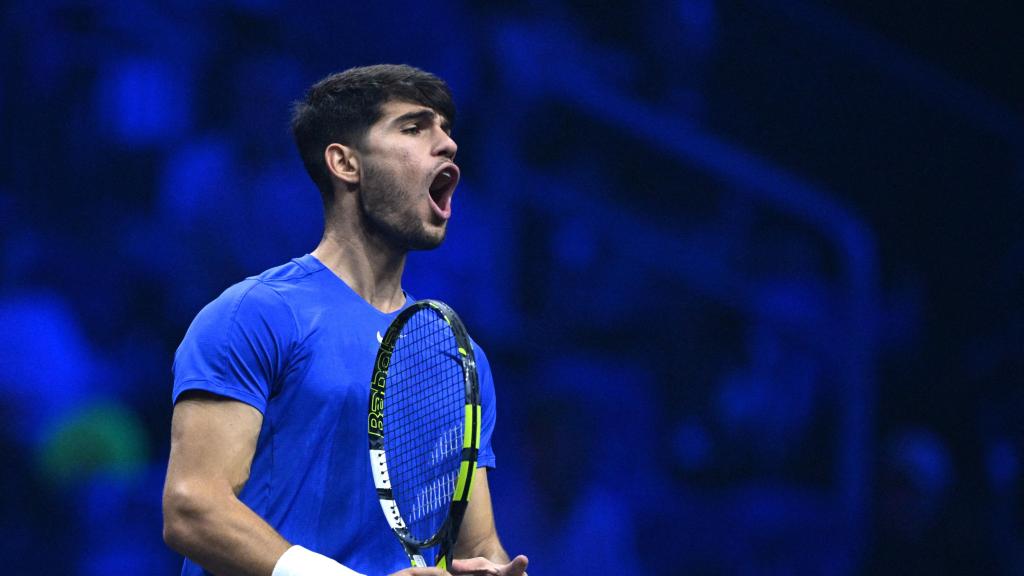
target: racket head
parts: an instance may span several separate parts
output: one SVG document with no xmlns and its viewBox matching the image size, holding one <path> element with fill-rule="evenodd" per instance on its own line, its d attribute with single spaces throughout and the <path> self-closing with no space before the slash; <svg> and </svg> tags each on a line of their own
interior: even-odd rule
<svg viewBox="0 0 1024 576">
<path fill-rule="evenodd" d="M 371 385 L 368 415 L 368 435 L 372 470 L 378 497 L 387 520 L 415 566 L 427 566 L 424 550 L 439 545 L 433 563 L 446 569 L 470 497 L 478 450 L 481 420 L 477 371 L 472 343 L 458 315 L 447 305 L 434 299 L 413 303 L 396 317 L 382 339 L 375 362 Z"/>
</svg>

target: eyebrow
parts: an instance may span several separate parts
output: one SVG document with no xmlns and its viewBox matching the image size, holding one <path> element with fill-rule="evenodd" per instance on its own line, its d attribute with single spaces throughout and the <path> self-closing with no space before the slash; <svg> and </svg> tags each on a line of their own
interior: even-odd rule
<svg viewBox="0 0 1024 576">
<path fill-rule="evenodd" d="M 439 115 L 436 111 L 428 109 L 423 109 L 405 113 L 392 120 L 392 124 L 397 126 L 410 121 L 422 122 L 423 121 L 432 121 L 440 116 L 441 119 L 440 126 L 447 134 L 451 132 L 450 122 L 444 117 Z"/>
</svg>

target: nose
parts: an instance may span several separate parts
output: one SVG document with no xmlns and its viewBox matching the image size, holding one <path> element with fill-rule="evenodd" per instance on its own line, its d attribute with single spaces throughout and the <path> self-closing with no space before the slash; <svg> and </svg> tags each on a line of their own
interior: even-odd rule
<svg viewBox="0 0 1024 576">
<path fill-rule="evenodd" d="M 439 128 L 438 127 L 438 132 L 440 135 L 434 151 L 435 155 L 441 155 L 453 160 L 457 152 L 458 146 L 450 134 Z"/>
</svg>

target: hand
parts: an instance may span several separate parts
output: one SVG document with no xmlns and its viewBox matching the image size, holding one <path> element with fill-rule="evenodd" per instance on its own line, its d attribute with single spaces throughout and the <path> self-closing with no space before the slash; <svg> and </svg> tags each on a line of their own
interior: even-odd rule
<svg viewBox="0 0 1024 576">
<path fill-rule="evenodd" d="M 449 573 L 438 568 L 430 567 L 411 567 L 392 574 L 389 576 L 451 576 Z"/>
<path fill-rule="evenodd" d="M 451 573 L 456 576 L 526 576 L 526 570 L 528 563 L 527 556 L 519 555 L 507 564 L 497 564 L 485 558 L 480 557 L 469 559 L 453 559 L 451 567 Z"/>
</svg>

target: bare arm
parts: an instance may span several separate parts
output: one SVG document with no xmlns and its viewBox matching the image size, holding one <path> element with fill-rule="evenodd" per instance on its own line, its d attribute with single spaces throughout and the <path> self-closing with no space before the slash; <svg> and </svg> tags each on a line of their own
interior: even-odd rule
<svg viewBox="0 0 1024 576">
<path fill-rule="evenodd" d="M 263 415 L 248 404 L 209 394 L 193 392 L 183 397 L 175 405 L 172 422 L 170 459 L 163 497 L 164 539 L 171 548 L 195 561 L 208 570 L 223 576 L 270 576 L 277 560 L 291 545 L 236 497 L 247 481 Z"/>
<path fill-rule="evenodd" d="M 164 538 L 168 546 L 198 563 L 207 570 L 222 576 L 271 576 L 278 560 L 291 545 L 260 517 L 236 498 L 249 477 L 250 467 L 262 422 L 262 414 L 247 404 L 203 392 L 191 392 L 177 401 L 172 418 L 171 451 L 163 498 Z M 405 576 L 442 576 L 448 573 L 434 568 L 409 568 L 395 574 Z M 320 568 L 335 573 L 336 567 Z"/>
<path fill-rule="evenodd" d="M 453 557 L 466 560 L 453 560 L 452 574 L 484 574 L 498 576 L 516 576 L 523 575 L 527 566 L 527 557 L 520 555 L 511 561 L 499 540 L 493 515 L 486 468 L 479 468 L 476 472 L 470 500 L 459 534 Z"/>
</svg>

